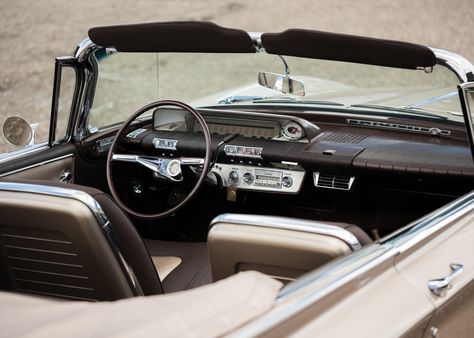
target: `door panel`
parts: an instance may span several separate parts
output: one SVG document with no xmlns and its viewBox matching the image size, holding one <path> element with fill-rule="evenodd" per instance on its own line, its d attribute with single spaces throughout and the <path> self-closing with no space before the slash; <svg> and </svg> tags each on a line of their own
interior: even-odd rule
<svg viewBox="0 0 474 338">
<path fill-rule="evenodd" d="M 468 337 L 474 335 L 474 282 L 471 283 L 455 294 L 450 297 L 436 312 L 426 332 L 425 337 L 433 337 L 433 333 L 436 333 L 436 337 Z"/>
<path fill-rule="evenodd" d="M 68 154 L 63 156 L 35 164 L 29 167 L 19 169 L 9 174 L 1 176 L 10 179 L 35 179 L 53 181 L 65 181 L 68 183 L 74 183 L 74 170 L 75 156 L 72 154 Z"/>
<path fill-rule="evenodd" d="M 425 337 L 433 337 L 432 328 L 438 328 L 438 337 L 466 337 L 471 335 L 474 329 L 474 226 L 474 210 L 457 219 L 453 219 L 441 232 L 436 233 L 408 250 L 401 253 L 396 263 L 397 268 L 403 276 L 418 287 L 430 300 L 434 304 L 436 309 L 432 320 L 425 332 Z M 438 295 L 428 289 L 428 281 L 445 278 L 453 272 L 450 266 L 454 263 L 463 265 L 463 271 L 455 276 L 450 285 L 445 291 L 445 295 Z"/>
<path fill-rule="evenodd" d="M 42 179 L 58 181 L 61 174 L 64 169 L 72 170 L 73 176 L 72 181 L 77 184 L 85 185 L 97 188 L 107 192 L 107 185 L 105 173 L 105 157 L 91 159 L 84 156 L 78 147 L 71 143 L 67 143 L 60 145 L 56 145 L 50 148 L 46 147 L 40 150 L 18 155 L 13 158 L 0 161 L 0 178 L 17 179 Z"/>
<path fill-rule="evenodd" d="M 31 167 L 43 162 L 45 162 L 71 154 L 77 155 L 77 148 L 71 143 L 67 143 L 62 145 L 57 145 L 53 147 L 44 146 L 35 150 L 31 150 L 25 153 L 20 152 L 12 154 L 6 158 L 3 158 L 0 162 L 0 177 L 5 176 L 23 169 Z"/>
</svg>

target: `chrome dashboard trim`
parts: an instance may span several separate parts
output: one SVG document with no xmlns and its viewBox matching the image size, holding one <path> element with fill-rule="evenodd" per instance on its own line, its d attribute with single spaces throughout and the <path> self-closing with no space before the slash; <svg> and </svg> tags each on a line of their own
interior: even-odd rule
<svg viewBox="0 0 474 338">
<path fill-rule="evenodd" d="M 82 202 L 85 206 L 89 208 L 97 220 L 104 235 L 119 263 L 128 281 L 130 287 L 135 296 L 143 296 L 144 294 L 139 282 L 136 277 L 131 267 L 123 255 L 113 233 L 109 220 L 98 202 L 92 197 L 86 193 L 81 191 L 72 189 L 42 185 L 20 183 L 8 182 L 0 182 L 0 190 L 6 191 L 34 193 L 36 194 L 61 197 L 72 199 Z"/>
<path fill-rule="evenodd" d="M 340 227 L 315 221 L 275 216 L 268 216 L 245 214 L 233 214 L 229 213 L 220 215 L 213 219 L 210 224 L 210 229 L 217 223 L 229 223 L 239 225 L 246 225 L 297 231 L 325 235 L 340 239 L 350 247 L 353 252 L 361 248 L 361 245 L 357 238 L 350 232 Z"/>
<path fill-rule="evenodd" d="M 0 178 L 3 177 L 11 175 L 17 173 L 34 168 L 47 164 L 71 157 L 74 157 L 74 154 L 70 153 L 65 155 L 54 158 L 44 161 L 28 166 L 18 169 L 3 173 L 0 174 Z"/>
<path fill-rule="evenodd" d="M 365 127 L 384 129 L 391 129 L 399 131 L 414 132 L 422 134 L 426 134 L 434 136 L 451 136 L 451 131 L 446 129 L 441 129 L 433 127 L 427 127 L 412 125 L 398 123 L 375 121 L 363 119 L 358 119 L 346 118 L 346 124 L 351 125 Z"/>
<path fill-rule="evenodd" d="M 334 185 L 336 178 L 341 177 L 343 176 L 340 176 L 330 175 L 319 173 L 321 172 L 313 172 L 313 182 L 315 187 L 326 189 L 340 190 L 344 191 L 348 191 L 351 189 L 356 177 L 352 176 L 348 177 L 349 178 L 348 183 L 348 188 L 343 188 L 335 187 Z M 331 186 L 327 186 L 321 185 L 319 184 L 319 180 L 321 176 L 326 176 L 333 177 Z"/>
</svg>

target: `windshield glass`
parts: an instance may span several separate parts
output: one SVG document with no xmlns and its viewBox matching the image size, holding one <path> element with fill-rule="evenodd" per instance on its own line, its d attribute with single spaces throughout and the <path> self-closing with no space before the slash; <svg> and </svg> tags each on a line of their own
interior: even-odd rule
<svg viewBox="0 0 474 338">
<path fill-rule="evenodd" d="M 100 127 L 122 121 L 141 106 L 160 99 L 180 100 L 196 107 L 227 105 L 271 103 L 314 106 L 321 105 L 335 105 L 350 109 L 368 109 L 405 108 L 397 110 L 388 110 L 396 114 L 426 112 L 451 120 L 463 121 L 456 87 L 459 82 L 455 74 L 446 68 L 438 65 L 429 74 L 422 70 L 412 70 L 285 56 L 291 77 L 302 82 L 304 86 L 305 96 L 285 94 L 279 91 L 263 87 L 258 84 L 258 72 L 267 72 L 285 74 L 284 64 L 277 56 L 264 53 L 250 54 L 178 53 L 116 53 L 107 55 L 102 51 L 97 51 L 96 56 L 98 61 L 99 73 L 91 115 L 89 123 L 91 127 Z"/>
</svg>

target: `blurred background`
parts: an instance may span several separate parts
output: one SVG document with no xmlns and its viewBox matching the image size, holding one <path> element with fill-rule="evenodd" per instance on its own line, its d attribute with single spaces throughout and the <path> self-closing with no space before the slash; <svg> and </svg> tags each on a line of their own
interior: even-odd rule
<svg viewBox="0 0 474 338">
<path fill-rule="evenodd" d="M 207 0 L 203 1 L 193 0 L 74 0 L 0 0 L 0 126 L 8 116 L 21 115 L 31 123 L 46 124 L 49 117 L 53 75 L 54 57 L 72 54 L 77 43 L 87 36 L 88 29 L 92 26 L 157 21 L 190 20 L 202 20 L 213 21 L 221 25 L 252 31 L 280 31 L 290 27 L 296 27 L 409 41 L 447 49 L 459 53 L 474 62 L 474 48 L 472 34 L 474 30 L 474 0 L 295 0 L 287 1 L 265 0 Z"/>
</svg>

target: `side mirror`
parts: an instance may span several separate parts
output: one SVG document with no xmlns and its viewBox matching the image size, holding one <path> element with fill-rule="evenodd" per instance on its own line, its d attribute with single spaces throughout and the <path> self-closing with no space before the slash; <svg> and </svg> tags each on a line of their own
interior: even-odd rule
<svg viewBox="0 0 474 338">
<path fill-rule="evenodd" d="M 467 135 L 469 140 L 471 151 L 473 158 L 474 162 L 474 82 L 467 82 L 469 83 L 464 83 L 458 86 L 459 95 L 463 112 Z"/>
<path fill-rule="evenodd" d="M 258 83 L 262 86 L 275 90 L 279 91 L 286 94 L 292 94 L 301 96 L 305 96 L 304 86 L 302 82 L 294 79 L 287 75 L 277 74 L 275 73 L 259 72 L 258 77 Z"/>
<path fill-rule="evenodd" d="M 17 116 L 6 118 L 2 129 L 5 140 L 9 143 L 16 146 L 24 146 L 28 145 L 30 146 L 34 145 L 35 133 L 35 127 L 38 125 L 31 125 L 24 119 Z"/>
</svg>

